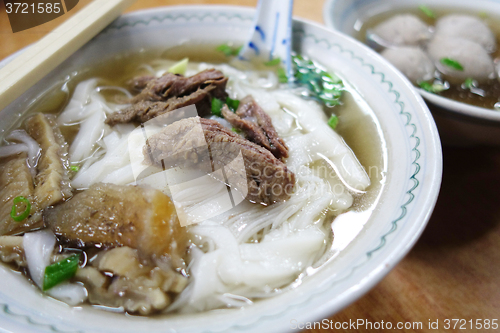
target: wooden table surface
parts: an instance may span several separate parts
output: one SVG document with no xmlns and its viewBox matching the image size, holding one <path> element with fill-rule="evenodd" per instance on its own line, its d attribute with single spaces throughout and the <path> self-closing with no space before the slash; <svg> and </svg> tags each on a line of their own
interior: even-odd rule
<svg viewBox="0 0 500 333">
<path fill-rule="evenodd" d="M 444 147 L 444 174 L 441 192 L 433 215 L 422 237 L 407 257 L 374 288 L 355 303 L 330 318 L 333 322 L 346 322 L 364 319 L 373 322 L 392 322 L 395 327 L 398 322 L 423 322 L 423 330 L 408 329 L 407 332 L 421 331 L 448 332 L 465 330 L 444 330 L 443 324 L 446 319 L 494 319 L 500 320 L 500 149 L 483 147 L 463 148 Z M 0 3 L 0 59 L 39 39 L 90 1 L 80 0 L 79 4 L 70 13 L 41 26 L 13 34 L 10 28 L 2 1 Z M 230 4 L 256 6 L 256 0 L 140 0 L 128 11 L 159 6 L 186 4 Z M 323 0 L 295 0 L 294 15 L 322 23 L 322 12 Z M 428 330 L 429 320 L 440 322 L 440 330 Z M 328 332 L 331 330 L 312 330 L 308 332 Z M 477 331 L 491 332 L 500 330 L 482 330 Z"/>
</svg>

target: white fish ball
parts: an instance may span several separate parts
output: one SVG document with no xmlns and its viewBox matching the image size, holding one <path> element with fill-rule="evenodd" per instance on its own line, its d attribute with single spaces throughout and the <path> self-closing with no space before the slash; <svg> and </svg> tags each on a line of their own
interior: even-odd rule
<svg viewBox="0 0 500 333">
<path fill-rule="evenodd" d="M 428 54 L 435 63 L 437 67 L 451 82 L 458 83 L 468 78 L 472 78 L 479 81 L 484 81 L 495 76 L 495 71 L 494 64 L 490 56 L 480 44 L 461 38 L 446 38 L 437 36 L 428 44 Z M 458 62 L 463 68 L 463 70 L 458 70 L 441 63 L 443 58 L 448 58 Z"/>
<path fill-rule="evenodd" d="M 417 45 L 422 42 L 427 40 L 432 36 L 428 26 L 421 20 L 417 16 L 408 14 L 403 14 L 401 15 L 397 15 L 377 25 L 371 32 L 372 36 L 371 38 L 380 44 L 385 46 L 394 45 Z"/>
<path fill-rule="evenodd" d="M 495 36 L 488 26 L 483 21 L 476 17 L 468 15 L 454 14 L 442 17 L 438 20 L 435 27 L 435 32 L 436 36 L 462 38 L 478 43 L 488 52 L 494 51 L 496 46 L 496 41 Z"/>
<path fill-rule="evenodd" d="M 429 80 L 434 77 L 435 67 L 433 62 L 421 48 L 413 46 L 403 46 L 399 47 L 385 49 L 381 54 L 385 58 L 404 74 L 412 83 L 417 83 Z"/>
</svg>

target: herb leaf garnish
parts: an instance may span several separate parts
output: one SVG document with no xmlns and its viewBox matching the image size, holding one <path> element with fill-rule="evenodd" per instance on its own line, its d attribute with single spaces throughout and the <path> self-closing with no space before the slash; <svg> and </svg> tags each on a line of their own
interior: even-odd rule
<svg viewBox="0 0 500 333">
<path fill-rule="evenodd" d="M 449 58 L 443 58 L 439 60 L 442 64 L 453 69 L 460 71 L 464 71 L 464 67 L 457 61 L 453 59 Z"/>
</svg>

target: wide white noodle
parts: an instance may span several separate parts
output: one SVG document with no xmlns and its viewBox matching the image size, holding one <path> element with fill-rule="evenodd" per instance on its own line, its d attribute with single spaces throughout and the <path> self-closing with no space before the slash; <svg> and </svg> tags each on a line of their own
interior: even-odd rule
<svg viewBox="0 0 500 333">
<path fill-rule="evenodd" d="M 6 157 L 16 155 L 22 152 L 26 152 L 28 156 L 27 159 L 27 164 L 31 174 L 34 178 L 36 174 L 36 166 L 41 153 L 41 149 L 38 143 L 32 138 L 23 130 L 13 130 L 6 138 L 7 140 L 12 141 L 18 141 L 22 143 L 15 143 L 0 147 L 0 157 Z"/>
<path fill-rule="evenodd" d="M 56 243 L 56 239 L 53 233 L 48 230 L 44 230 L 40 231 L 27 233 L 23 236 L 23 245 L 30 275 L 32 279 L 39 288 L 42 289 L 44 280 L 45 268 L 50 265 L 51 257 Z M 85 301 L 87 297 L 87 291 L 82 285 L 74 283 L 64 282 L 46 291 L 47 294 L 55 298 L 63 301 L 71 305 L 77 305 Z"/>
</svg>

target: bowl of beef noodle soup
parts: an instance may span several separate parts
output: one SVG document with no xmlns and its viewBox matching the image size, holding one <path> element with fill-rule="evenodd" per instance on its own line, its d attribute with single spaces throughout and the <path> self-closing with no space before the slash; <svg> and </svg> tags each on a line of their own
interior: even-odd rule
<svg viewBox="0 0 500 333">
<path fill-rule="evenodd" d="M 284 73 L 279 60 L 252 64 L 236 57 L 252 26 L 254 11 L 250 8 L 201 6 L 162 8 L 124 15 L 0 113 L 0 162 L 1 206 L 0 225 L 1 327 L 26 332 L 48 327 L 58 331 L 101 332 L 173 331 L 180 332 L 235 330 L 256 332 L 288 330 L 291 318 L 298 322 L 327 317 L 372 288 L 410 249 L 426 225 L 436 201 L 441 178 L 441 155 L 439 137 L 427 107 L 408 82 L 376 53 L 337 32 L 294 19 L 292 73 Z"/>
</svg>

